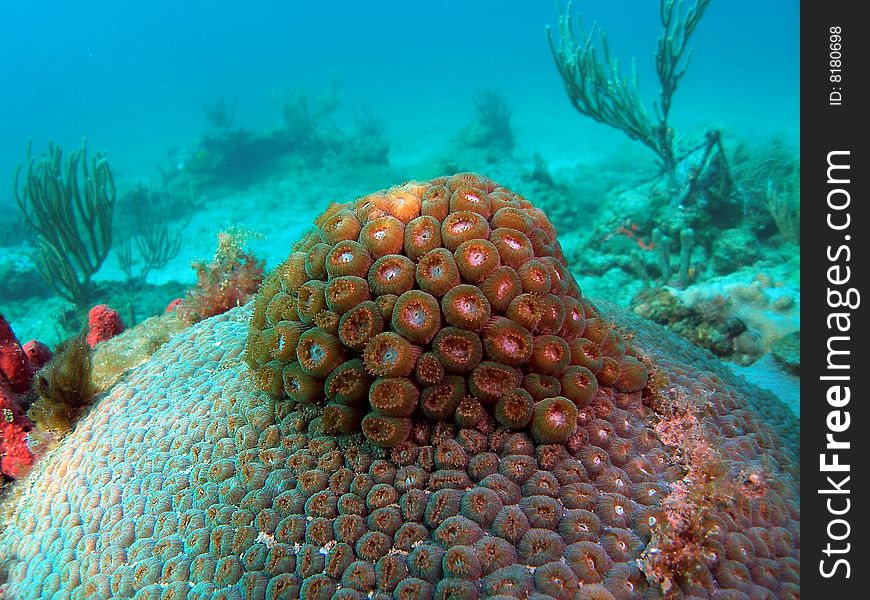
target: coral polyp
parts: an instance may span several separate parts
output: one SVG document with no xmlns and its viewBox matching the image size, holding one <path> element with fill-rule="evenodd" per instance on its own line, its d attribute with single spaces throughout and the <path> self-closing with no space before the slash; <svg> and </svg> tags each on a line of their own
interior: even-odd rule
<svg viewBox="0 0 870 600">
<path fill-rule="evenodd" d="M 571 401 L 564 397 L 557 397 L 545 399 L 535 404 L 533 412 L 530 433 L 537 442 L 544 444 L 564 443 L 571 437 L 577 426 L 577 408 Z"/>
<path fill-rule="evenodd" d="M 478 284 L 484 280 L 500 266 L 499 251 L 489 240 L 475 239 L 461 243 L 453 254 L 463 280 L 469 283 Z"/>
<path fill-rule="evenodd" d="M 386 294 L 399 295 L 414 288 L 415 274 L 415 265 L 412 260 L 405 256 L 392 254 L 381 257 L 374 262 L 368 274 L 368 283 L 372 293 L 378 296 Z"/>
<path fill-rule="evenodd" d="M 314 328 L 307 331 L 299 338 L 296 354 L 300 365 L 305 372 L 315 377 L 324 378 L 343 362 L 345 355 L 344 349 L 338 338 L 325 332 L 318 328 Z"/>
<path fill-rule="evenodd" d="M 365 278 L 373 262 L 372 257 L 364 246 L 354 240 L 344 240 L 335 244 L 325 258 L 325 270 L 330 278 L 349 275 Z"/>
<path fill-rule="evenodd" d="M 453 252 L 464 242 L 479 239 L 487 240 L 490 228 L 486 219 L 478 213 L 469 211 L 459 211 L 450 213 L 442 222 L 441 231 L 442 242 L 447 249 Z"/>
<path fill-rule="evenodd" d="M 496 317 L 491 319 L 481 336 L 487 357 L 494 361 L 516 366 L 524 364 L 531 358 L 533 350 L 533 339 L 530 332 L 520 325 L 509 319 L 501 317 Z"/>
<path fill-rule="evenodd" d="M 505 227 L 501 227 L 492 231 L 489 239 L 497 249 L 502 263 L 515 269 L 520 267 L 530 261 L 534 256 L 534 251 L 528 237 L 523 233 L 515 229 Z"/>
<path fill-rule="evenodd" d="M 373 337 L 383 332 L 385 324 L 380 310 L 374 302 L 364 302 L 347 311 L 341 318 L 338 325 L 338 336 L 342 343 L 352 350 L 361 351 Z"/>
<path fill-rule="evenodd" d="M 460 275 L 453 254 L 444 248 L 435 248 L 420 258 L 416 270 L 416 282 L 420 289 L 437 297 L 441 297 L 451 289 L 460 283 Z"/>
<path fill-rule="evenodd" d="M 487 299 L 478 287 L 472 285 L 462 284 L 454 287 L 445 294 L 441 303 L 442 311 L 448 323 L 453 326 L 478 332 L 489 320 L 491 313 L 491 308 Z"/>
<path fill-rule="evenodd" d="M 428 344 L 441 328 L 440 306 L 438 300 L 428 293 L 418 290 L 410 290 L 398 297 L 392 312 L 392 317 L 391 321 L 393 329 L 410 341 L 419 344 Z"/>
<path fill-rule="evenodd" d="M 378 378 L 371 385 L 369 392 L 369 404 L 383 416 L 400 417 L 410 417 L 415 410 L 420 393 L 418 388 L 410 379 L 402 377 L 394 378 Z"/>
<path fill-rule="evenodd" d="M 404 224 L 393 216 L 383 216 L 372 220 L 365 224 L 360 234 L 360 242 L 368 251 L 372 257 L 377 258 L 387 255 L 401 253 L 404 239 Z"/>
<path fill-rule="evenodd" d="M 494 270 L 480 285 L 481 290 L 489 302 L 493 311 L 503 314 L 507 309 L 511 301 L 522 292 L 522 284 L 519 276 L 513 268 L 506 266 L 501 266 Z"/>
<path fill-rule="evenodd" d="M 419 349 L 413 345 L 405 338 L 394 332 L 384 332 L 371 339 L 366 345 L 363 355 L 363 360 L 369 372 L 377 376 L 390 377 L 403 377 L 408 375 L 412 372 L 420 353 Z"/>
<path fill-rule="evenodd" d="M 483 354 L 483 347 L 479 338 L 475 333 L 466 330 L 453 327 L 446 327 L 439 332 L 433 341 L 432 348 L 435 356 L 447 371 L 453 373 L 469 373 L 480 361 Z"/>
<path fill-rule="evenodd" d="M 422 215 L 408 223 L 405 229 L 404 250 L 407 257 L 412 261 L 417 261 L 429 251 L 441 246 L 440 220 L 430 215 Z"/>
</svg>

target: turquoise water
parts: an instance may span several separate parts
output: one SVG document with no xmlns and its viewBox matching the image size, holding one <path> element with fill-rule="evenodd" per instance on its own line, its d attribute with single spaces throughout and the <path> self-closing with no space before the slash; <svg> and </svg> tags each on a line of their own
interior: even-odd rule
<svg viewBox="0 0 870 600">
<path fill-rule="evenodd" d="M 558 22 L 552 2 L 489 1 L 403 2 L 356 2 L 340 0 L 328 3 L 257 1 L 240 8 L 236 2 L 49 2 L 5 3 L 0 10 L 0 52 L 6 58 L 0 66 L 0 173 L 8 173 L 21 161 L 28 138 L 41 146 L 48 138 L 70 148 L 87 136 L 93 148 L 108 151 L 118 172 L 134 177 L 153 175 L 152 163 L 172 148 L 189 146 L 209 127 L 201 109 L 217 96 L 238 97 L 237 125 L 256 130 L 280 126 L 280 98 L 286 90 L 300 87 L 316 92 L 336 76 L 343 84 L 344 103 L 338 117 L 349 118 L 357 105 L 365 101 L 386 120 L 388 136 L 397 137 L 419 129 L 418 140 L 469 117 L 472 93 L 486 86 L 502 92 L 513 106 L 516 122 L 529 128 L 519 143 L 547 153 L 550 145 L 579 156 L 587 152 L 583 138 L 610 133 L 605 127 L 593 128 L 568 105 L 544 39 L 544 27 Z M 738 128 L 751 136 L 783 135 L 797 141 L 798 97 L 798 1 L 714 1 L 695 34 L 693 60 L 676 97 L 673 113 L 675 125 Z M 597 20 L 609 36 L 613 52 L 627 64 L 634 56 L 643 91 L 656 90 L 652 58 L 659 29 L 655 4 L 644 0 L 574 3 L 588 25 Z"/>
</svg>

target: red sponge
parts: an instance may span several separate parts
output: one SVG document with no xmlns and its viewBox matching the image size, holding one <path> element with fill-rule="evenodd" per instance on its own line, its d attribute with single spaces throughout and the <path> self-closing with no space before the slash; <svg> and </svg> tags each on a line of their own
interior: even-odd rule
<svg viewBox="0 0 870 600">
<path fill-rule="evenodd" d="M 104 304 L 94 306 L 89 312 L 88 317 L 88 330 L 87 341 L 91 349 L 97 344 L 113 337 L 124 331 L 125 327 L 119 314 L 108 306 Z"/>
</svg>

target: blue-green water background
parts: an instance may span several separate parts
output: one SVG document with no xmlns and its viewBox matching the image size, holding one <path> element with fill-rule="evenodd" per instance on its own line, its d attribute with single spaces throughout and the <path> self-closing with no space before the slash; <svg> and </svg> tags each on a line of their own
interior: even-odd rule
<svg viewBox="0 0 870 600">
<path fill-rule="evenodd" d="M 385 120 L 394 163 L 440 132 L 468 120 L 473 93 L 487 86 L 504 94 L 513 108 L 520 146 L 531 147 L 554 160 L 588 153 L 590 137 L 619 135 L 576 114 L 568 102 L 545 41 L 544 28 L 557 22 L 555 3 L 545 1 L 456 0 L 433 2 L 367 2 L 229 1 L 69 2 L 38 0 L 0 5 L 0 182 L 11 177 L 29 138 L 40 147 L 50 138 L 70 149 L 86 136 L 92 149 L 108 151 L 120 180 L 154 174 L 152 165 L 174 147 L 190 146 L 209 127 L 201 108 L 220 94 L 238 98 L 237 125 L 261 131 L 280 127 L 280 99 L 287 89 L 302 87 L 316 94 L 334 75 L 342 81 L 344 102 L 337 118 L 348 117 L 365 101 Z M 693 38 L 694 56 L 672 107 L 676 127 L 714 126 L 737 130 L 747 137 L 784 136 L 797 144 L 799 105 L 799 2 L 795 0 L 714 0 Z M 613 53 L 627 63 L 635 56 L 642 90 L 650 97 L 658 90 L 652 58 L 659 29 L 657 3 L 649 0 L 576 1 L 572 11 L 582 13 L 587 24 L 597 20 L 609 36 Z M 9 193 L 0 193 L 0 205 L 8 205 Z"/>
</svg>

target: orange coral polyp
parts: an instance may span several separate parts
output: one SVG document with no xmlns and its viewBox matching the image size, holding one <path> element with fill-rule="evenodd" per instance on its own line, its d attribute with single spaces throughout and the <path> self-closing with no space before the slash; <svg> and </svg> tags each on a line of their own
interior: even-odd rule
<svg viewBox="0 0 870 600">
<path fill-rule="evenodd" d="M 461 187 L 453 192 L 450 199 L 450 212 L 468 211 L 476 213 L 480 215 L 485 219 L 489 219 L 491 215 L 491 203 L 485 191 L 471 187 Z"/>
<path fill-rule="evenodd" d="M 435 217 L 428 215 L 423 215 L 409 222 L 405 228 L 404 247 L 405 253 L 410 260 L 417 261 L 428 252 L 440 246 L 441 242 L 440 222 Z"/>
<path fill-rule="evenodd" d="M 521 388 L 516 388 L 501 396 L 498 400 L 495 406 L 494 415 L 498 423 L 510 429 L 524 429 L 531 421 L 533 409 L 533 398 L 527 391 Z"/>
<path fill-rule="evenodd" d="M 305 271 L 309 278 L 316 279 L 325 280 L 327 276 L 325 265 L 326 257 L 333 246 L 325 243 L 321 242 L 314 245 L 305 255 Z"/>
<path fill-rule="evenodd" d="M 327 255 L 325 265 L 328 277 L 336 277 L 350 275 L 361 277 L 365 277 L 373 262 L 372 257 L 363 245 L 353 240 L 343 240 L 334 245 Z"/>
<path fill-rule="evenodd" d="M 571 294 L 575 294 L 579 299 L 580 293 L 572 274 L 556 257 L 551 256 L 547 256 L 540 259 L 544 262 L 550 272 L 551 278 L 551 287 L 550 292 L 563 297 L 572 297 Z"/>
<path fill-rule="evenodd" d="M 620 375 L 614 386 L 620 391 L 625 392 L 636 392 L 642 390 L 647 385 L 649 371 L 645 365 L 637 359 L 631 356 L 625 356 L 620 366 Z"/>
<path fill-rule="evenodd" d="M 436 248 L 426 253 L 419 261 L 416 268 L 416 281 L 420 289 L 437 297 L 441 297 L 451 289 L 460 283 L 460 275 L 453 254 L 444 248 Z"/>
<path fill-rule="evenodd" d="M 368 301 L 355 306 L 343 314 L 338 324 L 338 336 L 343 344 L 356 351 L 362 351 L 367 343 L 375 336 L 384 330 L 384 320 L 378 307 L 374 302 Z"/>
<path fill-rule="evenodd" d="M 426 352 L 422 354 L 415 367 L 415 376 L 420 385 L 429 386 L 435 385 L 441 382 L 445 375 L 445 369 L 434 352 Z"/>
<path fill-rule="evenodd" d="M 542 317 L 544 308 L 539 296 L 527 293 L 523 293 L 515 297 L 509 304 L 505 314 L 506 317 L 516 322 L 530 331 L 534 331 Z"/>
<path fill-rule="evenodd" d="M 289 294 L 282 292 L 277 292 L 268 303 L 265 313 L 266 323 L 272 326 L 283 320 L 291 320 L 298 321 L 298 313 L 296 309 L 296 299 Z"/>
<path fill-rule="evenodd" d="M 421 214 L 426 216 L 430 216 L 440 223 L 449 215 L 449 204 L 451 192 L 443 185 L 433 185 L 422 195 Z"/>
<path fill-rule="evenodd" d="M 562 295 L 561 299 L 565 312 L 565 318 L 560 335 L 569 342 L 582 336 L 586 323 L 586 318 L 582 303 L 574 298 Z"/>
<path fill-rule="evenodd" d="M 490 221 L 492 228 L 497 229 L 505 228 L 518 231 L 527 237 L 532 230 L 532 223 L 531 219 L 525 211 L 519 208 L 510 206 L 506 206 L 498 209 L 494 212 Z"/>
<path fill-rule="evenodd" d="M 296 350 L 296 356 L 302 369 L 310 375 L 320 378 L 325 378 L 344 360 L 345 356 L 344 348 L 337 337 L 326 333 L 318 328 L 312 328 L 301 335 Z"/>
<path fill-rule="evenodd" d="M 592 372 L 596 373 L 602 368 L 603 360 L 599 346 L 587 338 L 581 337 L 568 342 L 571 354 L 571 359 L 570 364 L 584 366 Z"/>
<path fill-rule="evenodd" d="M 488 239 L 490 229 L 487 220 L 479 214 L 469 211 L 451 212 L 443 221 L 441 228 L 441 235 L 444 246 L 452 252 L 456 250 L 463 242 L 475 239 Z"/>
<path fill-rule="evenodd" d="M 421 393 L 419 401 L 420 408 L 424 415 L 432 420 L 441 421 L 451 420 L 457 407 L 467 393 L 465 379 L 457 375 L 448 375 L 440 385 L 426 387 Z"/>
<path fill-rule="evenodd" d="M 542 307 L 542 314 L 535 331 L 544 334 L 558 334 L 562 330 L 566 315 L 565 308 L 560 298 L 552 293 L 541 297 Z"/>
<path fill-rule="evenodd" d="M 528 361 L 531 356 L 533 348 L 533 338 L 530 332 L 520 325 L 509 319 L 501 317 L 493 317 L 488 323 L 482 333 L 483 346 L 487 357 L 494 361 L 514 366 L 519 366 Z"/>
<path fill-rule="evenodd" d="M 501 397 L 519 386 L 521 381 L 521 374 L 515 369 L 510 366 L 490 361 L 483 361 L 474 369 L 468 377 L 469 390 L 483 405 L 492 405 Z"/>
<path fill-rule="evenodd" d="M 370 221 L 364 225 L 360 233 L 359 241 L 368 251 L 372 257 L 377 258 L 387 255 L 401 253 L 404 241 L 404 223 L 392 216 L 383 216 Z"/>
<path fill-rule="evenodd" d="M 535 401 L 542 400 L 546 398 L 561 395 L 561 389 L 560 380 L 554 377 L 537 373 L 530 373 L 523 378 L 522 388 L 529 392 Z"/>
<path fill-rule="evenodd" d="M 363 358 L 367 370 L 374 375 L 384 377 L 406 377 L 411 373 L 420 354 L 420 350 L 403 337 L 395 332 L 385 332 L 375 336 L 365 347 Z"/>
<path fill-rule="evenodd" d="M 311 324 L 318 313 L 327 308 L 325 293 L 326 283 L 316 280 L 312 280 L 307 282 L 299 288 L 297 298 L 297 310 L 300 318 L 304 323 Z"/>
<path fill-rule="evenodd" d="M 407 256 L 391 254 L 378 258 L 371 267 L 368 274 L 368 283 L 371 290 L 375 295 L 391 294 L 400 295 L 405 292 L 412 289 L 415 283 L 415 276 L 416 266 Z"/>
<path fill-rule="evenodd" d="M 302 252 L 293 252 L 284 263 L 277 268 L 283 287 L 288 292 L 295 292 L 305 283 L 310 279 L 305 270 L 306 254 Z"/>
<path fill-rule="evenodd" d="M 362 359 L 357 358 L 345 362 L 338 366 L 326 379 L 322 387 L 326 395 L 330 400 L 342 404 L 354 406 L 364 404 L 367 398 L 372 377 L 367 373 Z"/>
<path fill-rule="evenodd" d="M 361 425 L 363 433 L 370 442 L 377 446 L 387 448 L 396 446 L 403 442 L 410 436 L 412 424 L 410 418 L 401 418 L 381 416 L 376 413 L 370 413 L 363 418 Z"/>
<path fill-rule="evenodd" d="M 318 327 L 327 333 L 338 336 L 338 326 L 340 322 L 340 315 L 332 310 L 325 310 L 318 313 L 315 317 L 313 322 L 314 326 Z"/>
<path fill-rule="evenodd" d="M 499 267 L 480 284 L 480 289 L 490 303 L 492 311 L 499 313 L 504 313 L 512 300 L 522 293 L 522 285 L 519 276 L 513 268 L 503 265 Z"/>
<path fill-rule="evenodd" d="M 339 211 L 325 221 L 321 227 L 321 235 L 324 241 L 331 246 L 340 241 L 345 240 L 357 240 L 362 226 L 360 220 L 352 210 L 345 209 Z"/>
<path fill-rule="evenodd" d="M 387 209 L 393 217 L 405 224 L 420 216 L 422 200 L 417 194 L 418 190 L 412 184 L 399 187 L 393 188 L 386 192 Z"/>
<path fill-rule="evenodd" d="M 566 368 L 560 377 L 561 393 L 570 399 L 580 408 L 586 406 L 592 399 L 595 395 L 598 389 L 598 383 L 593 373 L 585 367 L 574 365 Z"/>
<path fill-rule="evenodd" d="M 274 328 L 275 337 L 274 344 L 269 350 L 271 357 L 278 360 L 287 361 L 295 360 L 296 355 L 295 350 L 301 336 L 309 327 L 297 321 L 289 321 L 285 320 L 278 323 Z"/>
<path fill-rule="evenodd" d="M 566 342 L 560 337 L 553 335 L 542 335 L 534 337 L 533 344 L 533 351 L 529 361 L 530 367 L 536 372 L 547 375 L 559 376 L 570 362 L 570 350 Z"/>
<path fill-rule="evenodd" d="M 497 248 L 501 262 L 506 265 L 517 268 L 530 261 L 534 256 L 534 252 L 530 241 L 526 235 L 520 231 L 515 229 L 502 227 L 493 230 L 490 234 L 489 240 Z"/>
<path fill-rule="evenodd" d="M 324 433 L 328 435 L 347 434 L 353 433 L 359 429 L 364 415 L 364 413 L 361 409 L 341 404 L 328 404 L 324 409 L 322 419 Z"/>
<path fill-rule="evenodd" d="M 391 322 L 393 329 L 409 341 L 419 344 L 428 344 L 441 328 L 440 307 L 438 301 L 431 295 L 419 290 L 410 290 L 399 296 L 393 309 Z"/>
<path fill-rule="evenodd" d="M 454 287 L 445 294 L 441 302 L 442 311 L 449 324 L 453 326 L 478 332 L 488 321 L 491 315 L 491 308 L 489 302 L 477 286 L 462 284 Z"/>
<path fill-rule="evenodd" d="M 445 327 L 435 337 L 432 344 L 432 350 L 446 371 L 453 373 L 468 373 L 481 361 L 483 349 L 479 336 L 470 331 L 453 327 Z"/>
<path fill-rule="evenodd" d="M 557 397 L 545 399 L 536 403 L 534 407 L 530 431 L 533 438 L 537 443 L 550 444 L 566 443 L 577 427 L 577 409 L 573 402 L 564 397 L 558 396 Z"/>
<path fill-rule="evenodd" d="M 483 281 L 501 265 L 498 251 L 492 243 L 486 240 L 470 240 L 460 244 L 454 253 L 454 257 L 461 276 L 467 283 L 477 284 Z"/>
<path fill-rule="evenodd" d="M 311 374 L 307 373 L 296 360 L 285 365 L 282 371 L 282 379 L 284 391 L 288 397 L 297 402 L 311 404 L 318 402 L 324 398 L 324 388 L 322 382 Z"/>
<path fill-rule="evenodd" d="M 528 293 L 533 293 L 541 295 L 549 293 L 551 285 L 551 279 L 549 271 L 543 263 L 537 260 L 532 260 L 520 266 L 517 270 L 523 285 L 523 290 Z"/>
<path fill-rule="evenodd" d="M 369 392 L 369 404 L 382 415 L 392 417 L 410 417 L 416 408 L 420 392 L 418 387 L 408 377 L 400 377 L 396 378 L 377 378 L 371 385 Z"/>
<path fill-rule="evenodd" d="M 371 300 L 370 288 L 368 282 L 360 277 L 354 276 L 343 276 L 333 278 L 327 283 L 325 294 L 325 299 L 328 307 L 339 315 L 343 314 L 352 308 L 364 302 Z"/>
</svg>

